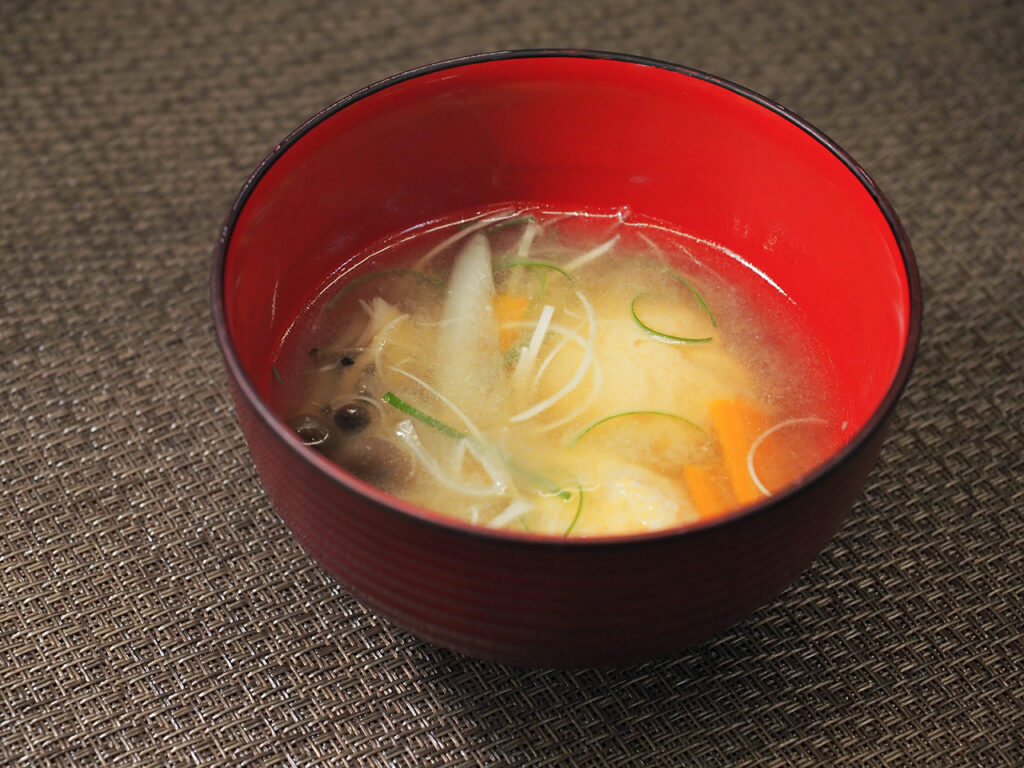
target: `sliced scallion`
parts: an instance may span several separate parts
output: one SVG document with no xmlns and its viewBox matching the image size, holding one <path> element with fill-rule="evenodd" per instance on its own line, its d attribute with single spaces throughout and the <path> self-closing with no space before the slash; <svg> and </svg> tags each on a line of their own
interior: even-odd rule
<svg viewBox="0 0 1024 768">
<path fill-rule="evenodd" d="M 620 417 L 642 415 L 652 415 L 669 417 L 683 422 L 687 424 L 703 434 L 707 433 L 692 421 L 680 415 L 669 412 L 654 410 L 630 410 L 614 413 L 592 422 L 577 434 L 569 443 L 570 448 L 574 447 L 581 439 L 597 427 L 609 421 Z"/>
<path fill-rule="evenodd" d="M 520 462 L 513 458 L 508 456 L 503 456 L 502 458 L 511 470 L 532 485 L 541 489 L 544 493 L 560 497 L 564 500 L 571 499 L 571 492 L 563 489 L 550 479 L 534 471 Z"/>
<path fill-rule="evenodd" d="M 528 307 L 526 314 L 530 314 L 536 307 L 540 306 L 546 296 L 547 290 L 547 273 L 541 267 L 530 267 L 535 270 L 539 281 L 540 287 L 538 292 Z"/>
<path fill-rule="evenodd" d="M 485 229 L 488 232 L 496 232 L 511 227 L 536 221 L 532 215 L 523 215 L 499 221 Z"/>
<path fill-rule="evenodd" d="M 283 380 L 281 376 L 276 367 L 272 366 L 271 368 L 272 374 L 275 379 L 279 384 L 283 384 Z"/>
<path fill-rule="evenodd" d="M 676 280 L 680 282 L 689 290 L 708 317 L 713 327 L 717 327 L 717 323 L 711 310 L 695 287 L 690 284 L 683 276 L 671 270 L 670 273 Z"/>
<path fill-rule="evenodd" d="M 707 343 L 713 340 L 712 336 L 696 338 L 676 336 L 659 331 L 651 327 L 639 318 L 636 308 L 637 303 L 646 295 L 642 294 L 635 297 L 632 301 L 630 307 L 632 316 L 637 324 L 644 330 L 654 336 L 670 343 Z"/>
<path fill-rule="evenodd" d="M 383 401 L 423 423 L 455 439 L 466 439 L 474 442 L 466 434 L 446 424 L 415 407 L 392 392 L 388 391 L 382 397 Z M 531 470 L 509 457 L 501 457 L 509 468 L 532 484 L 541 488 L 546 492 L 567 500 L 572 497 L 570 492 L 560 488 L 553 482 L 547 478 Z"/>
<path fill-rule="evenodd" d="M 403 400 L 393 393 L 389 391 L 382 396 L 383 401 L 412 417 L 433 428 L 455 439 L 465 439 L 466 435 L 429 415 Z"/>
<path fill-rule="evenodd" d="M 574 279 L 567 271 L 557 265 L 547 262 L 535 260 L 514 260 L 503 263 L 499 268 L 503 270 L 515 267 L 534 267 L 548 269 L 552 270 L 561 274 L 571 281 Z"/>
<path fill-rule="evenodd" d="M 582 484 L 578 488 L 578 499 L 577 508 L 573 519 L 568 527 L 562 536 L 568 537 L 570 533 L 579 521 L 583 507 L 584 495 Z"/>
</svg>

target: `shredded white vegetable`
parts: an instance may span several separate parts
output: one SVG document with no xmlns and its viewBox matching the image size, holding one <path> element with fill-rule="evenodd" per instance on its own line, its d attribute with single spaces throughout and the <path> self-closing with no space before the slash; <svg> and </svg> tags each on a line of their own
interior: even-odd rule
<svg viewBox="0 0 1024 768">
<path fill-rule="evenodd" d="M 467 441 L 465 440 L 458 440 L 449 458 L 449 462 L 454 472 L 460 472 L 462 469 L 465 457 Z"/>
<path fill-rule="evenodd" d="M 378 328 L 368 340 L 374 343 L 373 348 L 365 347 L 357 354 L 351 366 L 345 368 L 337 386 L 338 395 L 332 400 L 332 406 L 337 407 L 340 398 L 346 401 L 351 399 L 348 395 L 352 390 L 352 382 L 358 379 L 373 360 L 380 370 L 380 353 L 387 336 L 394 327 L 409 317 L 406 313 L 394 317 L 382 327 Z M 363 309 L 371 313 L 372 311 L 368 304 Z M 372 326 L 374 322 L 372 315 L 368 327 Z"/>
<path fill-rule="evenodd" d="M 596 397 L 600 389 L 602 381 L 600 362 L 595 355 L 591 365 L 592 377 L 592 385 L 588 394 L 571 412 L 553 422 L 549 422 L 538 429 L 544 432 L 550 431 L 571 421 L 586 410 Z M 555 348 L 550 351 L 535 373 L 531 389 L 535 388 L 546 369 L 553 361 L 568 341 L 572 341 L 585 350 L 588 345 L 587 340 L 575 332 L 559 324 L 552 323 L 548 328 L 548 332 L 560 335 L 562 339 Z M 530 321 L 518 321 L 507 325 L 511 327 L 533 327 L 534 323 Z"/>
<path fill-rule="evenodd" d="M 484 439 L 482 434 L 474 422 L 460 409 L 449 399 L 436 389 L 422 379 L 402 369 L 395 366 L 391 366 L 387 369 L 405 376 L 421 386 L 428 392 L 444 404 L 462 421 L 470 435 L 475 438 L 478 442 L 483 443 Z"/>
<path fill-rule="evenodd" d="M 617 234 L 608 240 L 576 258 L 565 265 L 565 270 L 571 272 L 581 267 L 605 254 L 615 246 L 619 239 L 619 235 Z"/>
<path fill-rule="evenodd" d="M 494 528 L 501 528 L 516 520 L 528 512 L 533 508 L 532 504 L 524 499 L 515 499 L 510 503 L 506 509 L 494 517 L 487 523 L 487 527 Z"/>
<path fill-rule="evenodd" d="M 759 490 L 766 496 L 772 494 L 759 478 L 754 467 L 754 460 L 756 452 L 765 439 L 781 429 L 798 424 L 813 423 L 827 424 L 827 420 L 817 417 L 804 417 L 790 419 L 779 423 L 766 430 L 753 441 L 747 455 L 747 468 L 752 480 Z"/>
<path fill-rule="evenodd" d="M 516 383 L 525 381 L 527 375 L 525 372 L 527 365 L 527 355 L 528 349 L 526 345 L 519 347 L 519 354 L 511 376 L 511 382 Z"/>
<path fill-rule="evenodd" d="M 415 269 L 421 269 L 440 253 L 455 243 L 484 227 L 519 215 L 520 211 L 510 209 L 475 221 L 467 225 L 429 250 L 415 265 Z M 465 223 L 473 220 L 468 218 Z"/>
<path fill-rule="evenodd" d="M 388 335 L 396 326 L 410 317 L 408 314 L 402 314 L 394 319 L 378 331 L 373 340 L 373 352 L 374 362 L 377 370 L 383 370 L 382 352 Z"/>
<path fill-rule="evenodd" d="M 472 440 L 464 440 L 465 449 L 478 463 L 496 485 L 507 486 L 511 481 L 508 473 L 504 471 L 502 460 L 493 454 L 497 453 L 488 445 L 482 445 Z"/>
<path fill-rule="evenodd" d="M 537 386 L 546 369 L 559 353 L 567 344 L 571 340 L 575 340 L 585 348 L 586 342 L 577 334 L 568 331 L 563 337 L 561 341 L 556 344 L 538 367 L 533 379 L 531 389 Z"/>
<path fill-rule="evenodd" d="M 577 406 L 560 418 L 547 423 L 539 429 L 543 432 L 549 432 L 570 422 L 587 410 L 596 398 L 601 388 L 603 380 L 600 363 L 596 354 L 590 366 L 592 382 L 588 395 L 580 400 Z"/>
<path fill-rule="evenodd" d="M 593 309 L 588 300 L 580 292 L 575 293 L 584 308 L 588 318 L 588 339 L 584 354 L 577 369 L 564 387 L 550 397 L 511 417 L 509 421 L 513 423 L 527 420 L 545 411 L 571 392 L 579 385 L 595 358 L 596 324 Z"/>
<path fill-rule="evenodd" d="M 360 307 L 367 313 L 369 319 L 360 338 L 356 341 L 355 346 L 360 347 L 367 346 L 372 339 L 385 327 L 391 324 L 394 319 L 402 314 L 399 309 L 379 296 L 373 298 L 371 302 L 364 300 L 359 300 Z"/>
<path fill-rule="evenodd" d="M 502 462 L 474 422 L 449 399 L 422 379 L 398 367 L 390 366 L 390 370 L 405 376 L 418 384 L 444 404 L 461 420 L 472 439 L 462 441 L 466 445 L 459 450 L 470 453 L 496 485 L 506 486 L 510 482 L 508 474 L 502 470 Z"/>
<path fill-rule="evenodd" d="M 454 491 L 464 495 L 498 497 L 504 493 L 506 486 L 500 483 L 492 483 L 488 485 L 468 485 L 449 476 L 421 443 L 415 428 L 411 420 L 403 420 L 396 425 L 395 436 L 403 442 L 424 468 L 437 482 Z"/>
<path fill-rule="evenodd" d="M 528 345 L 523 347 L 512 376 L 513 384 L 518 388 L 522 388 L 529 377 L 546 334 L 554 312 L 554 307 L 550 305 L 544 305 Z"/>
<path fill-rule="evenodd" d="M 541 231 L 541 227 L 532 219 L 527 225 L 519 242 L 517 249 L 517 258 L 521 259 L 525 259 L 528 255 L 533 241 L 537 235 Z"/>
</svg>

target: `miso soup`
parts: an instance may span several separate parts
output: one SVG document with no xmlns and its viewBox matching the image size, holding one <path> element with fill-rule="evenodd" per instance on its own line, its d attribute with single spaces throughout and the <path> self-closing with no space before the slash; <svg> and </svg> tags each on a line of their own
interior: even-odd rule
<svg viewBox="0 0 1024 768">
<path fill-rule="evenodd" d="M 718 246 L 650 222 L 633 222 L 622 212 L 605 214 L 506 209 L 422 227 L 380 245 L 360 270 L 340 274 L 303 313 L 282 343 L 270 375 L 273 405 L 306 443 L 367 482 L 408 501 L 472 524 L 552 536 L 602 536 L 659 530 L 711 519 L 767 497 L 814 469 L 846 439 L 844 408 L 833 392 L 828 361 L 784 291 L 750 269 L 742 280 L 733 279 L 743 261 Z"/>
</svg>

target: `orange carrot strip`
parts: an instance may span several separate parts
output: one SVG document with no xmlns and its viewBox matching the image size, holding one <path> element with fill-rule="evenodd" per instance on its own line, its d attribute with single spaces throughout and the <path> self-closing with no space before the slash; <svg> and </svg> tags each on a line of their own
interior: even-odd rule
<svg viewBox="0 0 1024 768">
<path fill-rule="evenodd" d="M 700 519 L 710 519 L 718 516 L 736 507 L 737 503 L 732 491 L 731 487 L 721 482 L 712 467 L 708 465 L 685 465 L 683 469 L 683 476 Z"/>
<path fill-rule="evenodd" d="M 747 463 L 748 452 L 753 442 L 764 430 L 765 418 L 754 405 L 742 398 L 725 400 L 717 400 L 710 403 L 711 418 L 732 487 L 739 504 L 749 504 L 764 497 L 754 482 L 749 473 Z"/>
<path fill-rule="evenodd" d="M 530 303 L 527 298 L 503 294 L 499 294 L 493 297 L 493 309 L 499 328 L 499 347 L 503 351 L 510 347 L 520 335 L 520 330 L 512 325 L 522 319 Z"/>
</svg>

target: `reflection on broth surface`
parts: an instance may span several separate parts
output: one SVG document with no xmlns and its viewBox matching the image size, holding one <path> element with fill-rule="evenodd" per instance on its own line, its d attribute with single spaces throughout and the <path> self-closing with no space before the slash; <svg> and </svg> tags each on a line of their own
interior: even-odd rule
<svg viewBox="0 0 1024 768">
<path fill-rule="evenodd" d="M 652 531 L 713 518 L 760 499 L 805 475 L 843 442 L 846 425 L 831 387 L 828 363 L 801 322 L 799 309 L 773 288 L 755 303 L 750 292 L 720 275 L 725 250 L 648 223 L 631 223 L 623 213 L 604 215 L 505 210 L 434 225 L 387 243 L 372 261 L 385 266 L 341 278 L 314 301 L 284 341 L 272 369 L 274 405 L 303 440 L 357 476 L 411 502 L 474 524 L 553 536 L 594 536 Z"/>
</svg>

